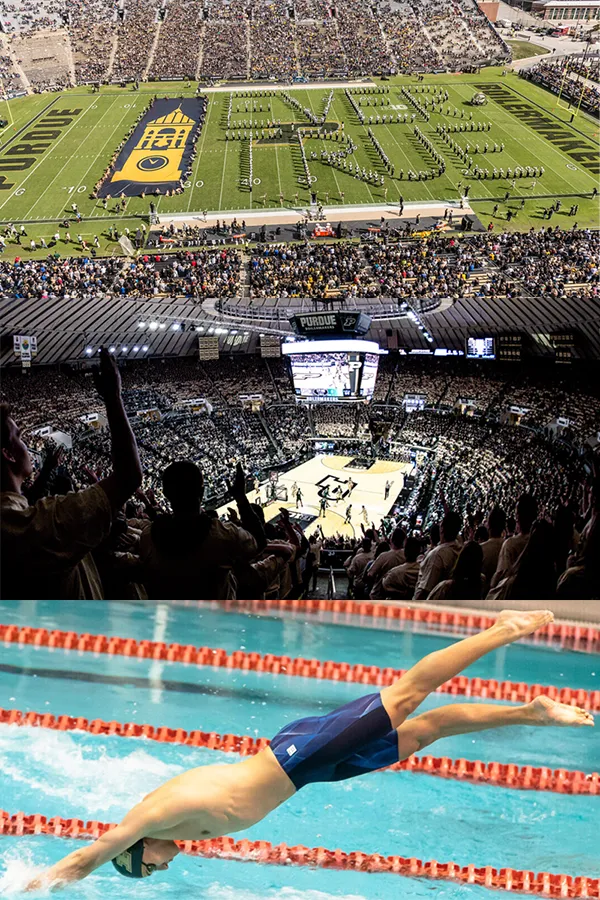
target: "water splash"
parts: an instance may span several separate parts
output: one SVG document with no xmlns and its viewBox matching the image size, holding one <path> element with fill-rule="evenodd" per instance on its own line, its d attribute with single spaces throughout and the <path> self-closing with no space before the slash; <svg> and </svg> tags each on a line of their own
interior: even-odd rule
<svg viewBox="0 0 600 900">
<path fill-rule="evenodd" d="M 89 816 L 99 815 L 112 809 L 129 808 L 151 790 L 183 771 L 185 767 L 164 762 L 138 745 L 130 753 L 124 744 L 125 756 L 117 755 L 116 749 L 94 740 L 86 744 L 86 738 L 82 735 L 31 728 L 8 727 L 0 728 L 0 765 L 5 783 L 11 782 L 15 785 L 25 785 L 40 798 L 40 811 L 45 798 L 60 798 L 73 809 L 77 809 Z"/>
<path fill-rule="evenodd" d="M 0 873 L 0 897 L 10 899 L 23 896 L 24 887 L 43 871 L 44 866 L 40 865 L 39 858 L 34 862 L 33 848 L 20 845 L 9 848 L 3 855 L 2 860 L 4 871 Z M 26 896 L 33 898 L 37 898 L 51 895 L 45 890 L 30 893 Z"/>
</svg>

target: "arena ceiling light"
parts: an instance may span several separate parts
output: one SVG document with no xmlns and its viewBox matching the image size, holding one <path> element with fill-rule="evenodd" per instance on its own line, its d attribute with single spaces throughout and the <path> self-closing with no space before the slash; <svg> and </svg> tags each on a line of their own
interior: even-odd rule
<svg viewBox="0 0 600 900">
<path fill-rule="evenodd" d="M 152 332 L 153 331 L 157 330 L 159 327 L 159 323 L 154 321 L 152 321 L 151 323 L 150 321 L 149 328 Z"/>
<path fill-rule="evenodd" d="M 140 321 L 138 324 L 138 326 L 140 329 L 144 329 L 146 327 L 146 323 L 144 321 Z"/>
<path fill-rule="evenodd" d="M 133 352 L 136 353 L 140 350 L 139 346 L 135 345 L 133 348 Z"/>
<path fill-rule="evenodd" d="M 112 346 L 110 347 L 109 348 L 109 353 L 115 353 L 116 348 L 114 347 L 116 346 Z"/>
<path fill-rule="evenodd" d="M 179 331 L 180 329 L 180 325 L 177 323 L 173 323 L 172 328 L 173 331 Z"/>
<path fill-rule="evenodd" d="M 143 345 L 142 347 L 142 351 L 145 352 L 147 352 L 149 349 L 148 345 Z"/>
<path fill-rule="evenodd" d="M 128 352 L 128 348 L 127 346 L 123 346 L 121 349 L 123 353 L 127 353 Z"/>
<path fill-rule="evenodd" d="M 93 348 L 91 347 L 87 347 L 85 351 L 87 355 L 92 355 L 93 353 Z"/>
<path fill-rule="evenodd" d="M 160 323 L 159 327 L 161 330 L 165 330 L 166 328 L 166 324 L 164 323 Z"/>
</svg>

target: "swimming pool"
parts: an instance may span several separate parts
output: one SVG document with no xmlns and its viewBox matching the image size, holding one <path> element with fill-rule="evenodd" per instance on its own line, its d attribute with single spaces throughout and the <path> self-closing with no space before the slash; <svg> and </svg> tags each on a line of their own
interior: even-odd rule
<svg viewBox="0 0 600 900">
<path fill-rule="evenodd" d="M 235 838 L 436 860 L 437 861 L 600 877 L 599 821 L 600 797 L 521 790 L 388 770 L 345 782 L 306 787 L 262 822 Z M 15 644 L 1 644 L 0 705 L 4 708 L 257 737 L 271 737 L 286 722 L 302 716 L 318 715 L 374 689 L 366 685 Z M 215 647 L 404 668 L 453 639 L 439 634 L 329 624 L 315 616 L 255 615 L 168 604 L 29 602 L 0 601 L 0 623 Z M 238 756 L 204 748 L 114 736 L 0 725 L 1 808 L 8 811 L 115 822 L 147 792 L 185 768 L 239 760 Z M 269 865 L 180 855 L 168 872 L 140 884 L 126 882 L 107 865 L 63 895 L 94 900 L 112 893 L 120 897 L 200 897 L 239 900 L 328 900 L 332 898 L 375 900 L 428 896 L 478 898 L 491 894 L 483 887 L 393 875 Z M 600 767 L 600 732 L 596 729 L 570 730 L 518 728 L 448 738 L 428 749 L 432 755 L 594 772 Z M 468 676 L 597 690 L 600 684 L 600 659 L 595 655 L 518 644 L 493 653 L 466 671 Z M 77 841 L 47 836 L 1 837 L 0 845 L 0 894 L 18 896 L 19 873 L 54 862 L 77 845 Z M 424 709 L 457 700 L 445 693 L 427 699 Z"/>
</svg>

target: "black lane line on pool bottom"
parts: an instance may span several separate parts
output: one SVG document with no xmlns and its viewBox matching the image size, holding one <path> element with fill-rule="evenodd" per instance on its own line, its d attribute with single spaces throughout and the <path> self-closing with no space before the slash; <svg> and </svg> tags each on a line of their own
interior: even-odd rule
<svg viewBox="0 0 600 900">
<path fill-rule="evenodd" d="M 86 682 L 120 686 L 130 685 L 147 689 L 159 689 L 167 691 L 196 694 L 207 696 L 215 696 L 264 702 L 266 693 L 244 688 L 237 690 L 220 687 L 216 688 L 206 685 L 179 681 L 145 678 L 130 675 L 116 676 L 70 670 L 34 668 L 0 664 L 0 673 Z M 314 702 L 306 698 L 274 695 L 268 693 L 266 703 L 288 707 L 291 700 L 298 707 L 322 712 L 323 698 L 315 698 Z"/>
</svg>

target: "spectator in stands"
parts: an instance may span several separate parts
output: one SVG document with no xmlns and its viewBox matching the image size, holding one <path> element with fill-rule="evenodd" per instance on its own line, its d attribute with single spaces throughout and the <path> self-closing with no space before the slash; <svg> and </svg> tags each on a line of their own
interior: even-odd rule
<svg viewBox="0 0 600 900">
<path fill-rule="evenodd" d="M 482 596 L 484 578 L 482 574 L 482 565 L 483 557 L 482 546 L 475 541 L 469 541 L 463 547 L 456 561 L 450 578 L 440 582 L 433 589 L 427 598 L 428 602 L 442 602 L 456 600 L 479 600 Z"/>
<path fill-rule="evenodd" d="M 361 542 L 356 553 L 353 557 L 349 557 L 344 564 L 346 568 L 349 581 L 349 590 L 351 590 L 355 579 L 361 576 L 370 560 L 374 559 L 375 555 L 375 547 L 371 538 L 365 537 Z"/>
<path fill-rule="evenodd" d="M 391 545 L 390 549 L 380 554 L 369 569 L 368 576 L 368 583 L 371 587 L 370 595 L 370 599 L 374 600 L 383 599 L 385 595 L 383 588 L 383 580 L 387 572 L 405 562 L 405 557 L 403 549 L 406 539 L 406 533 L 402 527 L 396 527 L 391 536 Z"/>
<path fill-rule="evenodd" d="M 491 589 L 486 599 L 501 600 L 517 599 L 522 600 L 551 600 L 556 594 L 556 569 L 554 559 L 555 536 L 553 526 L 545 520 L 540 519 L 533 524 L 528 535 L 528 540 L 522 552 L 508 571 L 506 576 Z"/>
<path fill-rule="evenodd" d="M 496 570 L 498 562 L 498 558 L 504 541 L 504 535 L 506 527 L 506 513 L 499 506 L 495 506 L 491 511 L 488 518 L 488 527 L 489 535 L 488 539 L 481 544 L 483 556 L 482 563 L 482 571 L 484 578 L 484 590 L 483 597 L 487 593 L 492 578 Z"/>
<path fill-rule="evenodd" d="M 279 540 L 269 540 L 258 556 L 253 559 L 250 564 L 241 564 L 236 567 L 237 591 L 237 599 L 249 599 L 280 598 L 284 597 L 283 586 L 289 579 L 288 574 L 289 567 L 293 562 L 297 549 L 289 541 Z M 258 518 L 263 530 L 267 530 L 262 507 L 253 503 L 249 506 Z M 237 525 L 242 525 L 236 513 L 232 520 Z M 259 539 L 259 545 L 263 542 Z"/>
<path fill-rule="evenodd" d="M 182 460 L 169 465 L 162 474 L 163 491 L 173 510 L 172 514 L 159 515 L 153 522 L 143 523 L 137 554 L 127 554 L 122 563 L 130 568 L 131 580 L 142 582 L 150 598 L 230 599 L 236 597 L 235 567 L 251 561 L 266 543 L 262 527 L 255 513 L 251 509 L 245 493 L 245 477 L 239 463 L 231 492 L 239 507 L 243 528 L 231 522 L 223 522 L 214 514 L 205 512 L 202 508 L 204 481 L 201 468 L 191 461 Z"/>
<path fill-rule="evenodd" d="M 405 558 L 405 562 L 389 570 L 383 577 L 382 587 L 385 598 L 407 600 L 412 599 L 420 569 L 420 564 L 417 560 L 420 554 L 421 548 L 419 540 L 414 537 L 410 537 L 406 540 L 403 551 Z"/>
<path fill-rule="evenodd" d="M 104 348 L 100 354 L 100 365 L 94 374 L 97 389 L 104 401 L 111 437 L 112 473 L 81 492 L 40 499 L 30 507 L 22 488 L 32 473 L 31 457 L 7 405 L 0 406 L 2 447 L 1 474 L 2 593 L 5 598 L 103 599 L 103 589 L 92 553 L 109 535 L 113 519 L 120 508 L 141 484 L 142 476 L 137 447 L 122 401 L 120 375 L 114 359 Z"/>
<path fill-rule="evenodd" d="M 553 522 L 555 530 L 556 551 L 556 559 L 557 575 L 559 576 L 565 571 L 568 557 L 574 551 L 577 544 L 578 535 L 575 526 L 575 516 L 572 507 L 563 503 L 558 506 L 553 517 Z"/>
<path fill-rule="evenodd" d="M 462 525 L 461 517 L 456 512 L 449 510 L 443 517 L 440 527 L 440 544 L 427 552 L 421 563 L 419 575 L 414 594 L 414 601 L 425 601 L 435 586 L 450 576 L 461 548 L 458 538 Z"/>
<path fill-rule="evenodd" d="M 305 559 L 303 575 L 303 591 L 305 596 L 309 596 L 309 592 L 311 581 L 315 587 L 318 570 L 317 553 L 315 546 L 317 543 L 317 537 L 313 534 L 309 539 L 309 547 Z"/>
<path fill-rule="evenodd" d="M 505 577 L 528 543 L 531 528 L 538 515 L 538 506 L 534 497 L 529 494 L 522 494 L 519 498 L 516 508 L 516 517 L 518 533 L 506 539 L 503 544 L 499 554 L 496 571 L 491 580 L 491 587 L 494 588 Z"/>
<path fill-rule="evenodd" d="M 557 588 L 557 597 L 563 599 L 600 599 L 600 516 L 597 510 L 592 515 L 587 530 L 585 543 L 580 554 L 570 560 L 570 564 L 559 578 Z"/>
<path fill-rule="evenodd" d="M 314 560 L 312 584 L 312 593 L 314 594 L 316 590 L 318 574 L 321 561 L 321 552 L 323 548 L 324 536 L 322 529 L 320 527 L 312 536 L 311 543 L 311 547 L 314 554 Z"/>
</svg>

